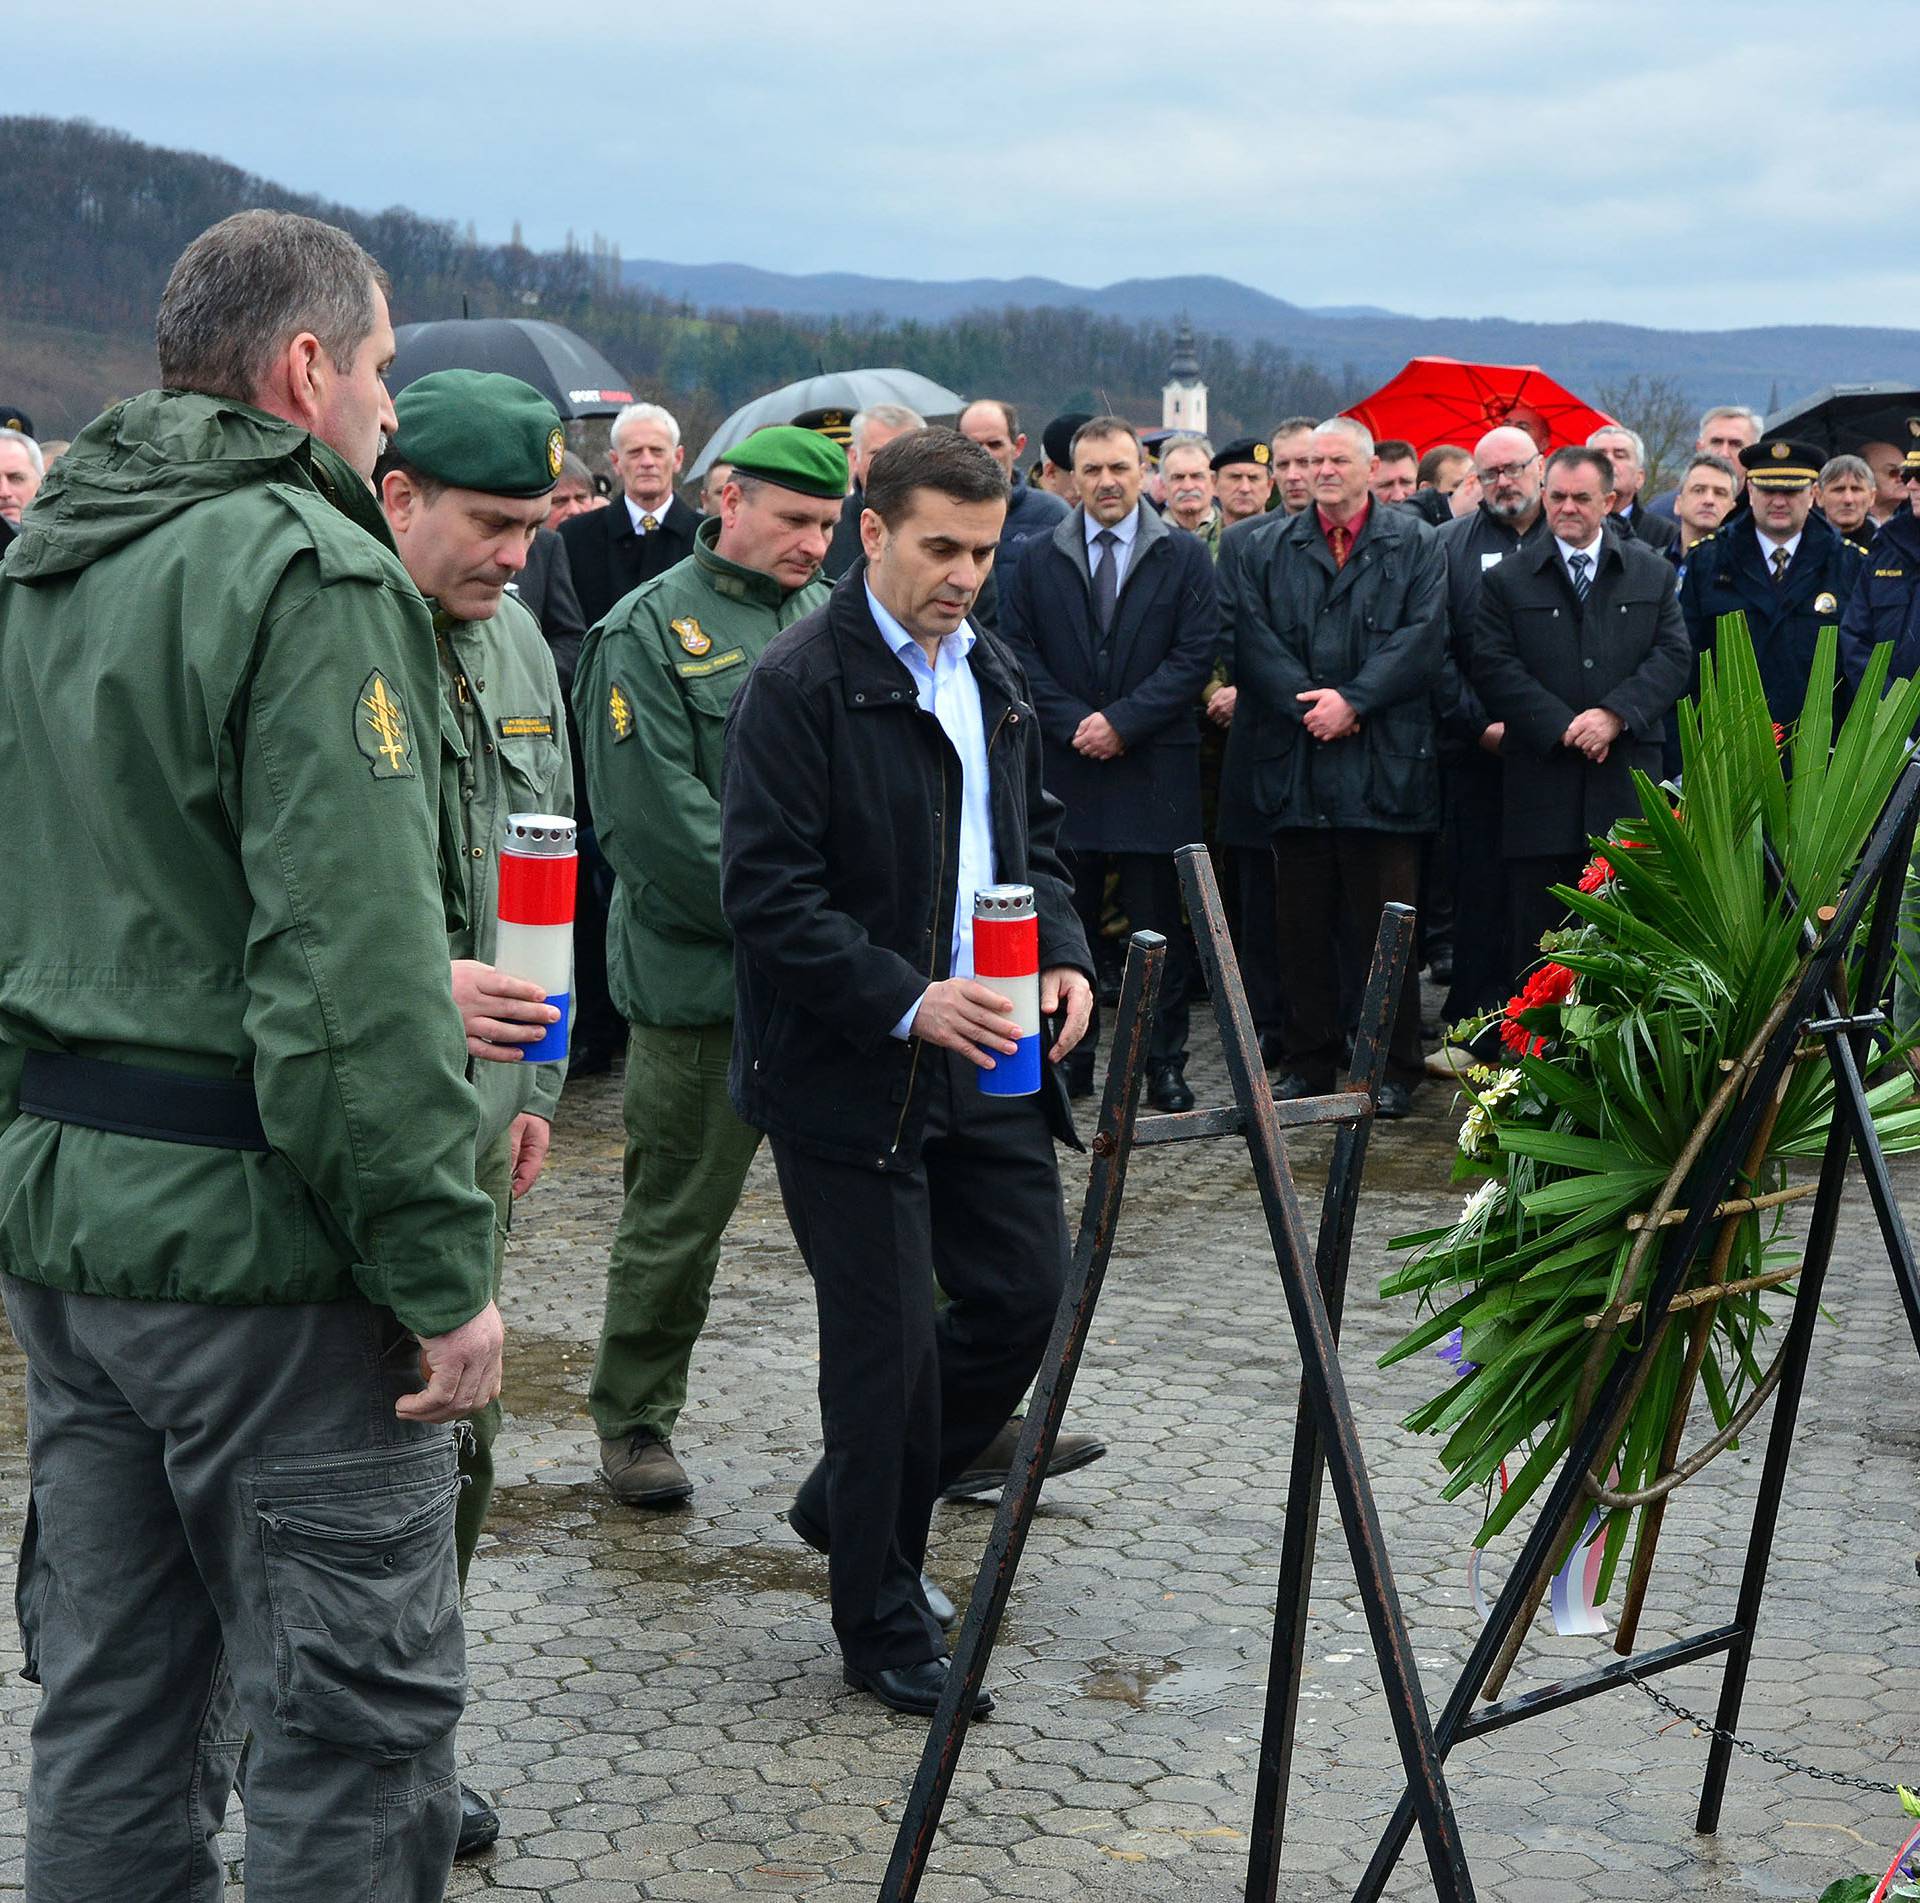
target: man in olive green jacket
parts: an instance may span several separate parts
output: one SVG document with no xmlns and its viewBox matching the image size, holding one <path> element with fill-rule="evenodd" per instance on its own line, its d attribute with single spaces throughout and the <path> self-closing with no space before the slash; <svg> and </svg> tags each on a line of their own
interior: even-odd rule
<svg viewBox="0 0 1920 1903">
<path fill-rule="evenodd" d="M 585 641 L 574 690 L 588 789 L 601 845 L 617 876 L 607 951 L 612 998 L 631 1026 L 625 1086 L 625 1204 L 610 1252 L 607 1304 L 590 1396 L 606 1479 L 623 1503 L 660 1508 L 687 1498 L 692 1484 L 670 1448 L 693 1350 L 706 1315 L 722 1232 L 737 1203 L 759 1136 L 733 1113 L 726 1091 L 733 1011 L 732 939 L 720 910 L 719 797 L 725 719 L 734 694 L 771 638 L 828 598 L 817 574 L 849 484 L 845 452 L 822 434 L 785 426 L 758 431 L 734 451 L 719 516 L 701 524 L 692 556 L 625 597 Z"/>
<path fill-rule="evenodd" d="M 467 1688 L 450 1528 L 458 1489 L 450 1421 L 498 1393 L 501 1333 L 490 1295 L 492 1207 L 473 1181 L 476 1111 L 450 986 L 439 852 L 440 723 L 430 616 L 395 555 L 366 479 L 393 413 L 379 377 L 394 345 L 375 265 L 343 231 L 286 213 L 246 212 L 203 233 L 174 268 L 156 323 L 164 389 L 121 403 L 84 430 L 37 498 L 0 574 L 1 805 L 12 835 L 0 968 L 0 1290 L 26 1357 L 32 1502 L 18 1594 L 29 1669 L 43 1680 L 27 1803 L 26 1887 L 35 1903 L 216 1895 L 220 1828 L 241 1735 L 249 1733 L 247 1886 L 265 1897 L 439 1899 L 458 1828 L 451 1737 Z"/>
<path fill-rule="evenodd" d="M 528 384 L 506 375 L 451 369 L 417 378 L 395 399 L 396 432 L 376 471 L 377 491 L 401 561 L 432 611 L 449 743 L 442 756 L 441 811 L 458 816 L 454 855 L 463 905 L 450 937 L 453 993 L 467 1031 L 470 1075 L 482 1106 L 474 1173 L 497 1211 L 491 1263 L 496 1301 L 514 1200 L 534 1186 L 547 1154 L 566 1062 L 522 1062 L 522 1045 L 540 1038 L 558 1017 L 540 985 L 495 967 L 500 853 L 509 814 L 571 815 L 574 789 L 562 697 L 553 655 L 533 614 L 505 590 L 524 567 L 564 456 L 564 432 L 553 406 Z M 497 1400 L 472 1417 L 461 1440 L 462 1493 L 453 1528 L 456 1563 L 463 1592 L 495 1484 L 492 1447 L 502 1420 Z M 501 1822 L 488 1800 L 462 1782 L 458 1857 L 475 1855 L 497 1839 Z"/>
</svg>

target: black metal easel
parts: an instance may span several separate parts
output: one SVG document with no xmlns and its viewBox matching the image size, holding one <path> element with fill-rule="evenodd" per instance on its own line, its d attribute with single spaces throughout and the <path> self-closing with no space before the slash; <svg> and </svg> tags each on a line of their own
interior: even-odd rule
<svg viewBox="0 0 1920 1903">
<path fill-rule="evenodd" d="M 946 1691 L 935 1715 L 879 1893 L 880 1903 L 908 1903 L 917 1893 L 1086 1340 L 1112 1248 L 1131 1147 L 1236 1134 L 1246 1138 L 1303 1367 L 1283 1541 L 1248 1895 L 1273 1898 L 1302 1664 L 1322 1465 L 1331 1475 L 1408 1779 L 1409 1804 L 1421 1827 L 1440 1903 L 1471 1903 L 1473 1891 L 1339 1364 L 1338 1332 L 1365 1152 L 1413 937 L 1412 909 L 1393 905 L 1384 911 L 1346 1088 L 1319 1097 L 1276 1103 L 1268 1082 L 1210 863 L 1202 847 L 1187 847 L 1177 857 L 1226 1057 L 1234 1104 L 1136 1121 L 1142 1056 L 1164 958 L 1164 939 L 1138 932 L 1130 947 L 1081 1226 L 1055 1327 L 954 1652 Z M 1284 1131 L 1323 1125 L 1337 1128 L 1317 1247 L 1311 1246 L 1285 1150 Z"/>
<path fill-rule="evenodd" d="M 1920 804 L 1920 761 L 1910 761 L 1878 823 L 1848 889 L 1831 915 L 1802 919 L 1808 956 L 1772 1036 L 1747 1062 L 1746 1086 L 1682 1191 L 1687 1215 L 1673 1229 L 1641 1312 L 1650 1317 L 1666 1315 L 1724 1198 L 1738 1196 L 1743 1159 L 1804 1039 L 1818 1041 L 1834 1076 L 1836 1101 L 1787 1334 L 1738 1599 L 1732 1620 L 1708 1630 L 1474 1710 L 1487 1680 L 1523 1637 L 1535 1604 L 1533 1590 L 1609 1448 L 1615 1412 L 1639 1365 L 1658 1345 L 1654 1328 L 1621 1354 L 1599 1386 L 1546 1502 L 1433 1731 L 1443 1758 L 1456 1744 L 1701 1659 L 1724 1655 L 1726 1664 L 1695 1828 L 1710 1834 L 1719 1819 L 1817 1314 L 1837 1228 L 1850 1157 L 1858 1157 L 1916 1344 L 1920 1347 L 1920 1273 L 1866 1101 L 1863 1071 L 1884 1019 L 1870 1002 L 1883 996 Z M 1376 1903 L 1425 1804 L 1427 1793 L 1409 1786 L 1354 1893 L 1355 1903 Z M 1844 962 L 1870 906 L 1873 910 L 1857 987 L 1868 1008 L 1852 1008 L 1845 999 Z M 1276 1794 L 1275 1853 L 1286 1800 L 1283 1781 Z M 1263 1897 L 1273 1895 L 1271 1864 Z"/>
</svg>

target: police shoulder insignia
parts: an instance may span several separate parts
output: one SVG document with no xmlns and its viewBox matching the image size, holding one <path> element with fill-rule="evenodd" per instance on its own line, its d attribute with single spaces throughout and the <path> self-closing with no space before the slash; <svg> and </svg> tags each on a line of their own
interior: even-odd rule
<svg viewBox="0 0 1920 1903">
<path fill-rule="evenodd" d="M 547 441 L 547 462 L 550 475 L 557 480 L 562 470 L 565 450 L 565 439 L 562 429 L 555 427 L 549 434 Z"/>
<path fill-rule="evenodd" d="M 697 657 L 706 654 L 712 647 L 711 638 L 701 628 L 697 618 L 686 617 L 670 621 L 670 628 L 677 636 L 680 644 L 687 653 Z"/>
<path fill-rule="evenodd" d="M 403 702 L 380 670 L 375 669 L 362 684 L 354 711 L 354 737 L 375 778 L 413 777 L 415 773 L 410 723 Z"/>
<path fill-rule="evenodd" d="M 1814 611 L 1819 614 L 1830 614 L 1837 610 L 1837 597 L 1832 592 L 1823 592 L 1815 597 L 1813 604 Z"/>
<path fill-rule="evenodd" d="M 554 729 L 551 717 L 537 715 L 502 717 L 497 724 L 501 738 L 540 736 L 552 736 Z"/>
<path fill-rule="evenodd" d="M 621 687 L 616 683 L 611 686 L 609 697 L 609 716 L 616 743 L 631 737 L 634 727 L 634 719 L 631 703 Z"/>
</svg>

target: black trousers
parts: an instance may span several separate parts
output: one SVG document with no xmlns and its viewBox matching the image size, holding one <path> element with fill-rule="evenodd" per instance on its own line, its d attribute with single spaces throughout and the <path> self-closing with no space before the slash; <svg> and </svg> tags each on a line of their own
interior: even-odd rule
<svg viewBox="0 0 1920 1903">
<path fill-rule="evenodd" d="M 1422 836 L 1350 829 L 1287 829 L 1276 833 L 1274 858 L 1279 895 L 1276 951 L 1283 1006 L 1282 1069 L 1300 1074 L 1315 1091 L 1329 1089 L 1345 1067 L 1345 1038 L 1349 1025 L 1342 998 L 1362 995 L 1384 904 L 1416 902 Z M 1390 1045 L 1388 1078 L 1412 1088 L 1424 1080 L 1418 973 L 1410 958 Z"/>
<path fill-rule="evenodd" d="M 1227 849 L 1238 886 L 1238 914 L 1232 924 L 1237 959 L 1255 1027 L 1263 1039 L 1282 1037 L 1282 1007 L 1276 959 L 1279 899 L 1272 848 L 1231 847 Z"/>
<path fill-rule="evenodd" d="M 1168 940 L 1158 1003 L 1149 1036 L 1148 1061 L 1150 1068 L 1186 1057 L 1189 1028 L 1189 956 L 1177 871 L 1171 853 L 1102 853 L 1072 850 L 1062 853 L 1074 885 L 1074 904 L 1091 946 L 1098 944 L 1106 876 L 1110 867 L 1115 875 L 1118 902 L 1132 929 L 1158 931 Z M 1090 1064 L 1098 1044 L 1099 1014 L 1097 1004 L 1081 1049 Z"/>
<path fill-rule="evenodd" d="M 908 1173 L 826 1160 L 774 1137 L 771 1146 L 788 1219 L 815 1284 L 819 1324 L 819 1391 L 825 1453 L 800 1487 L 796 1506 L 828 1533 L 832 1622 L 847 1663 L 864 1672 L 903 1667 L 946 1654 L 945 1639 L 919 1588 L 932 1507 L 940 1492 L 1002 1428 L 1040 1365 L 1066 1274 L 1068 1238 L 1057 1165 L 1039 1098 L 992 1098 L 979 1092 L 975 1067 L 959 1055 L 929 1046 L 920 1062 L 936 1066 L 921 1161 Z M 948 1301 L 935 1312 L 935 1280 Z"/>
<path fill-rule="evenodd" d="M 1454 978 L 1443 1009 L 1444 1022 L 1453 1024 L 1504 1004 L 1512 990 L 1511 921 L 1509 902 L 1510 863 L 1503 856 L 1503 814 L 1502 767 L 1499 758 L 1481 751 L 1450 763 L 1444 777 L 1454 820 L 1456 853 L 1454 881 Z"/>
<path fill-rule="evenodd" d="M 1576 885 L 1590 858 L 1586 851 L 1572 854 L 1508 858 L 1505 863 L 1509 886 L 1508 914 L 1510 927 L 1508 954 L 1514 989 L 1518 988 L 1518 974 L 1543 957 L 1538 944 L 1542 934 L 1568 924 L 1569 914 L 1565 902 L 1552 896 L 1548 888 L 1556 884 Z"/>
</svg>

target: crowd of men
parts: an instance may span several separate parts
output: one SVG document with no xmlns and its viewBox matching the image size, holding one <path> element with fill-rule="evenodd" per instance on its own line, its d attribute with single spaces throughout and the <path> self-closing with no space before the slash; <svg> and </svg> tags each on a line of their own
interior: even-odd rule
<svg viewBox="0 0 1920 1903">
<path fill-rule="evenodd" d="M 497 963 L 498 851 L 512 813 L 576 822 L 581 850 L 570 1074 L 624 1063 L 625 1182 L 589 1399 L 606 1486 L 636 1510 L 676 1506 L 697 1484 L 672 1447 L 728 1224 L 763 1136 L 817 1297 L 822 1448 L 786 1519 L 821 1554 L 847 1682 L 899 1711 L 931 1713 L 944 1692 L 950 1600 L 922 1569 L 933 1506 L 1004 1482 L 1068 1250 L 1055 1150 L 1093 1086 L 1101 1001 L 1126 927 L 1163 932 L 1170 956 L 1147 1047 L 1151 1106 L 1184 1111 L 1193 971 L 1173 852 L 1211 845 L 1277 1096 L 1321 1094 L 1343 1074 L 1381 905 L 1413 902 L 1457 1045 L 1426 1051 L 1414 970 L 1399 1005 L 1379 1114 L 1404 1117 L 1423 1079 L 1485 1055 L 1485 1025 L 1556 924 L 1594 836 L 1634 808 L 1630 774 L 1673 769 L 1673 716 L 1730 610 L 1746 614 L 1775 719 L 1798 718 L 1822 626 L 1840 625 L 1843 694 L 1886 640 L 1900 674 L 1920 662 L 1920 436 L 1827 459 L 1733 405 L 1710 409 L 1672 491 L 1648 498 L 1642 441 L 1616 425 L 1551 452 L 1522 426 L 1422 450 L 1333 415 L 1224 445 L 1096 414 L 1052 418 L 1033 457 L 1012 402 L 976 398 L 948 429 L 897 406 L 804 415 L 729 445 L 690 497 L 677 419 L 645 402 L 614 420 L 605 496 L 546 398 L 510 376 L 443 370 L 386 393 L 393 343 L 379 268 L 344 232 L 262 211 L 205 232 L 175 266 L 157 321 L 163 388 L 116 406 L 55 457 L 18 412 L 0 414 L 0 670 L 15 738 L 0 767 L 19 852 L 0 1009 L 0 1288 L 27 1359 L 32 1497 L 18 1595 L 28 1673 L 43 1684 L 29 1794 L 28 1895 L 197 1894 L 244 1750 L 250 1881 L 270 1895 L 438 1897 L 450 1857 L 490 1843 L 499 1819 L 454 1768 L 465 1681 L 458 1599 L 485 1520 L 503 1347 L 496 1298 L 514 1206 L 542 1174 L 564 1071 L 522 1056 L 562 1015 L 543 988 Z M 1024 1098 L 977 1087 L 1036 1030 L 973 964 L 975 897 L 1028 885 L 1038 917 L 1043 1088 Z M 1059 1437 L 1052 1474 L 1107 1451 L 1077 1430 Z"/>
</svg>

